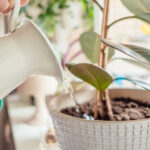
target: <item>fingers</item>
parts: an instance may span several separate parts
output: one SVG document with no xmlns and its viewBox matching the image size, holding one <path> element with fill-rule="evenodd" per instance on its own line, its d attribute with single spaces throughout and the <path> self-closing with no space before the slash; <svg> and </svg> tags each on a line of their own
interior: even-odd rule
<svg viewBox="0 0 150 150">
<path fill-rule="evenodd" d="M 9 1 L 7 0 L 0 0 L 0 12 L 2 12 L 6 11 L 9 7 Z"/>
<path fill-rule="evenodd" d="M 5 14 L 9 13 L 13 8 L 15 4 L 15 0 L 8 0 L 9 2 L 9 6 L 6 11 L 2 12 Z"/>
<path fill-rule="evenodd" d="M 13 8 L 15 4 L 15 0 L 0 0 L 0 12 L 4 13 L 5 14 L 9 13 Z M 21 4 L 21 7 L 26 5 L 27 4 L 29 0 L 20 0 Z"/>
<path fill-rule="evenodd" d="M 29 1 L 30 0 L 21 0 L 21 7 L 26 5 Z"/>
</svg>

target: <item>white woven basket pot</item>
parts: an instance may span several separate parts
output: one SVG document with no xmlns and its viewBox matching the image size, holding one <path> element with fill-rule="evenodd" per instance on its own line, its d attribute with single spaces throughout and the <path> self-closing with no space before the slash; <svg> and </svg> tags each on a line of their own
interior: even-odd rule
<svg viewBox="0 0 150 150">
<path fill-rule="evenodd" d="M 90 121 L 70 116 L 63 114 L 59 112 L 62 108 L 75 105 L 71 99 L 69 95 L 62 95 L 50 103 L 50 114 L 53 120 L 54 125 L 58 142 L 60 146 L 61 150 L 150 150 L 150 119 L 147 119 L 135 121 L 113 121 L 115 122 L 107 121 Z M 134 99 L 138 99 L 150 104 L 150 92 L 142 90 L 120 89 L 111 89 L 110 92 L 110 98 L 121 97 L 129 97 Z M 92 99 L 96 92 L 88 90 L 90 91 L 81 91 L 76 93 L 76 97 L 81 103 Z"/>
</svg>

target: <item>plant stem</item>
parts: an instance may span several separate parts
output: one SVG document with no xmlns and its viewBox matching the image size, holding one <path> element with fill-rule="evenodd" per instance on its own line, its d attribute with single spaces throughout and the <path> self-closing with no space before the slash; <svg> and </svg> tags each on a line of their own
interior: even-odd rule
<svg viewBox="0 0 150 150">
<path fill-rule="evenodd" d="M 103 7 L 99 4 L 100 3 L 96 1 L 98 0 L 93 0 L 94 3 L 99 7 L 101 11 L 103 11 Z"/>
<path fill-rule="evenodd" d="M 74 41 L 70 43 L 66 52 L 63 57 L 62 62 L 62 66 L 64 70 L 65 68 L 65 66 L 66 60 L 70 52 L 72 47 L 79 41 L 79 39 L 75 39 Z"/>
<path fill-rule="evenodd" d="M 108 20 L 109 6 L 109 0 L 105 0 L 105 3 L 103 13 L 102 27 L 101 30 L 101 38 L 104 38 L 104 40 L 107 36 L 107 28 Z M 107 62 L 105 61 L 107 61 L 106 57 L 106 53 L 104 51 L 106 46 L 105 45 L 102 41 L 100 44 L 100 49 L 99 62 L 99 66 L 103 68 L 105 68 L 105 66 Z"/>
<path fill-rule="evenodd" d="M 72 56 L 68 61 L 72 61 L 73 60 L 77 57 L 83 53 L 83 52 L 84 51 L 80 50 Z"/>
<path fill-rule="evenodd" d="M 137 18 L 137 16 L 126 16 L 128 17 L 121 18 L 112 22 L 109 26 L 108 24 L 108 28 L 107 26 L 108 29 L 117 23 L 124 20 L 130 19 Z"/>
<path fill-rule="evenodd" d="M 106 110 L 106 106 L 105 101 L 103 97 L 103 93 L 101 92 L 96 92 L 96 98 L 95 107 L 94 114 L 94 118 L 97 119 L 98 115 L 98 102 L 100 99 L 100 113 L 102 118 L 106 118 L 105 117 L 107 114 L 107 112 L 103 110 Z"/>
<path fill-rule="evenodd" d="M 114 120 L 114 118 L 112 108 L 111 102 L 109 94 L 109 91 L 107 90 L 106 89 L 105 94 L 106 106 L 107 108 L 108 116 L 110 120 Z"/>
<path fill-rule="evenodd" d="M 95 103 L 94 118 L 97 119 L 98 113 L 98 103 L 101 95 L 100 105 L 101 107 L 101 115 L 103 115 L 107 113 L 110 119 L 113 120 L 113 116 L 110 100 L 108 91 L 106 91 L 104 92 L 105 98 L 105 103 L 102 98 L 102 93 L 100 94 L 98 90 L 96 93 L 96 98 Z M 102 22 L 101 35 L 102 38 L 106 38 L 107 36 L 108 27 L 107 29 L 108 20 L 109 6 L 109 0 L 105 0 L 105 2 L 103 12 L 103 18 Z M 102 41 L 100 44 L 99 64 L 99 66 L 103 68 L 105 68 L 105 66 L 107 63 L 107 54 L 105 53 L 105 49 L 106 47 L 104 43 Z M 107 108 L 108 114 L 106 111 Z M 106 109 L 105 107 L 106 105 Z"/>
<path fill-rule="evenodd" d="M 94 115 L 95 121 L 97 119 L 98 115 L 98 103 L 99 97 L 100 95 L 98 91 L 96 91 L 96 95 L 94 109 Z M 101 114 L 102 116 L 103 111 Z"/>
</svg>

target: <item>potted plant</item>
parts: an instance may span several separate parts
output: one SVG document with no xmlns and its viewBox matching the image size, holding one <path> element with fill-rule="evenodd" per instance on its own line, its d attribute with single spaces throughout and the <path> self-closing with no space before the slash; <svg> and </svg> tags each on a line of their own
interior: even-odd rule
<svg viewBox="0 0 150 150">
<path fill-rule="evenodd" d="M 124 5 L 136 15 L 119 19 L 108 25 L 109 0 L 105 0 L 104 9 L 97 1 L 93 0 L 103 12 L 102 31 L 101 36 L 93 32 L 87 32 L 81 35 L 80 41 L 82 46 L 82 49 L 88 58 L 94 63 L 99 62 L 99 66 L 87 63 L 73 64 L 66 64 L 68 70 L 76 76 L 90 84 L 98 90 L 96 92 L 92 89 L 81 90 L 74 93 L 70 90 L 70 94 L 61 95 L 51 101 L 49 106 L 50 112 L 54 125 L 58 142 L 60 146 L 61 150 L 137 150 L 146 150 L 150 149 L 150 107 L 150 102 L 149 100 L 150 92 L 146 90 L 128 89 L 108 89 L 112 82 L 120 79 L 118 78 L 114 79 L 105 69 L 107 62 L 108 56 L 105 49 L 108 47 L 118 50 L 135 59 L 136 60 L 129 60 L 130 64 L 132 62 L 146 68 L 150 68 L 150 50 L 136 45 L 118 44 L 111 41 L 107 40 L 107 32 L 110 27 L 121 20 L 132 18 L 138 18 L 148 22 L 150 17 L 148 5 L 149 1 L 143 1 L 133 0 L 135 1 L 122 0 Z M 128 80 L 147 89 L 144 83 L 136 80 L 126 79 Z M 99 56 L 97 55 L 99 50 Z M 71 93 L 72 99 L 70 96 Z"/>
</svg>

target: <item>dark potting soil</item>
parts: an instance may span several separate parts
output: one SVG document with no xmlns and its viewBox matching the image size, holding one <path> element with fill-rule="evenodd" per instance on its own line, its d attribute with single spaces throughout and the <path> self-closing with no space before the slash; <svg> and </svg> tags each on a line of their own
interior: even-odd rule
<svg viewBox="0 0 150 150">
<path fill-rule="evenodd" d="M 116 98 L 111 101 L 112 105 L 113 112 L 114 116 L 114 120 L 117 121 L 138 120 L 141 119 L 150 118 L 150 105 L 145 104 L 137 102 L 135 100 L 128 98 Z M 89 101 L 89 102 L 84 103 L 80 105 L 80 108 L 76 107 L 72 107 L 66 108 L 60 111 L 63 113 L 72 116 L 80 118 L 83 118 L 89 120 L 94 120 L 94 105 L 93 101 Z M 100 111 L 100 106 L 98 106 L 98 116 L 97 120 L 109 120 L 108 117 L 101 116 Z"/>
</svg>

